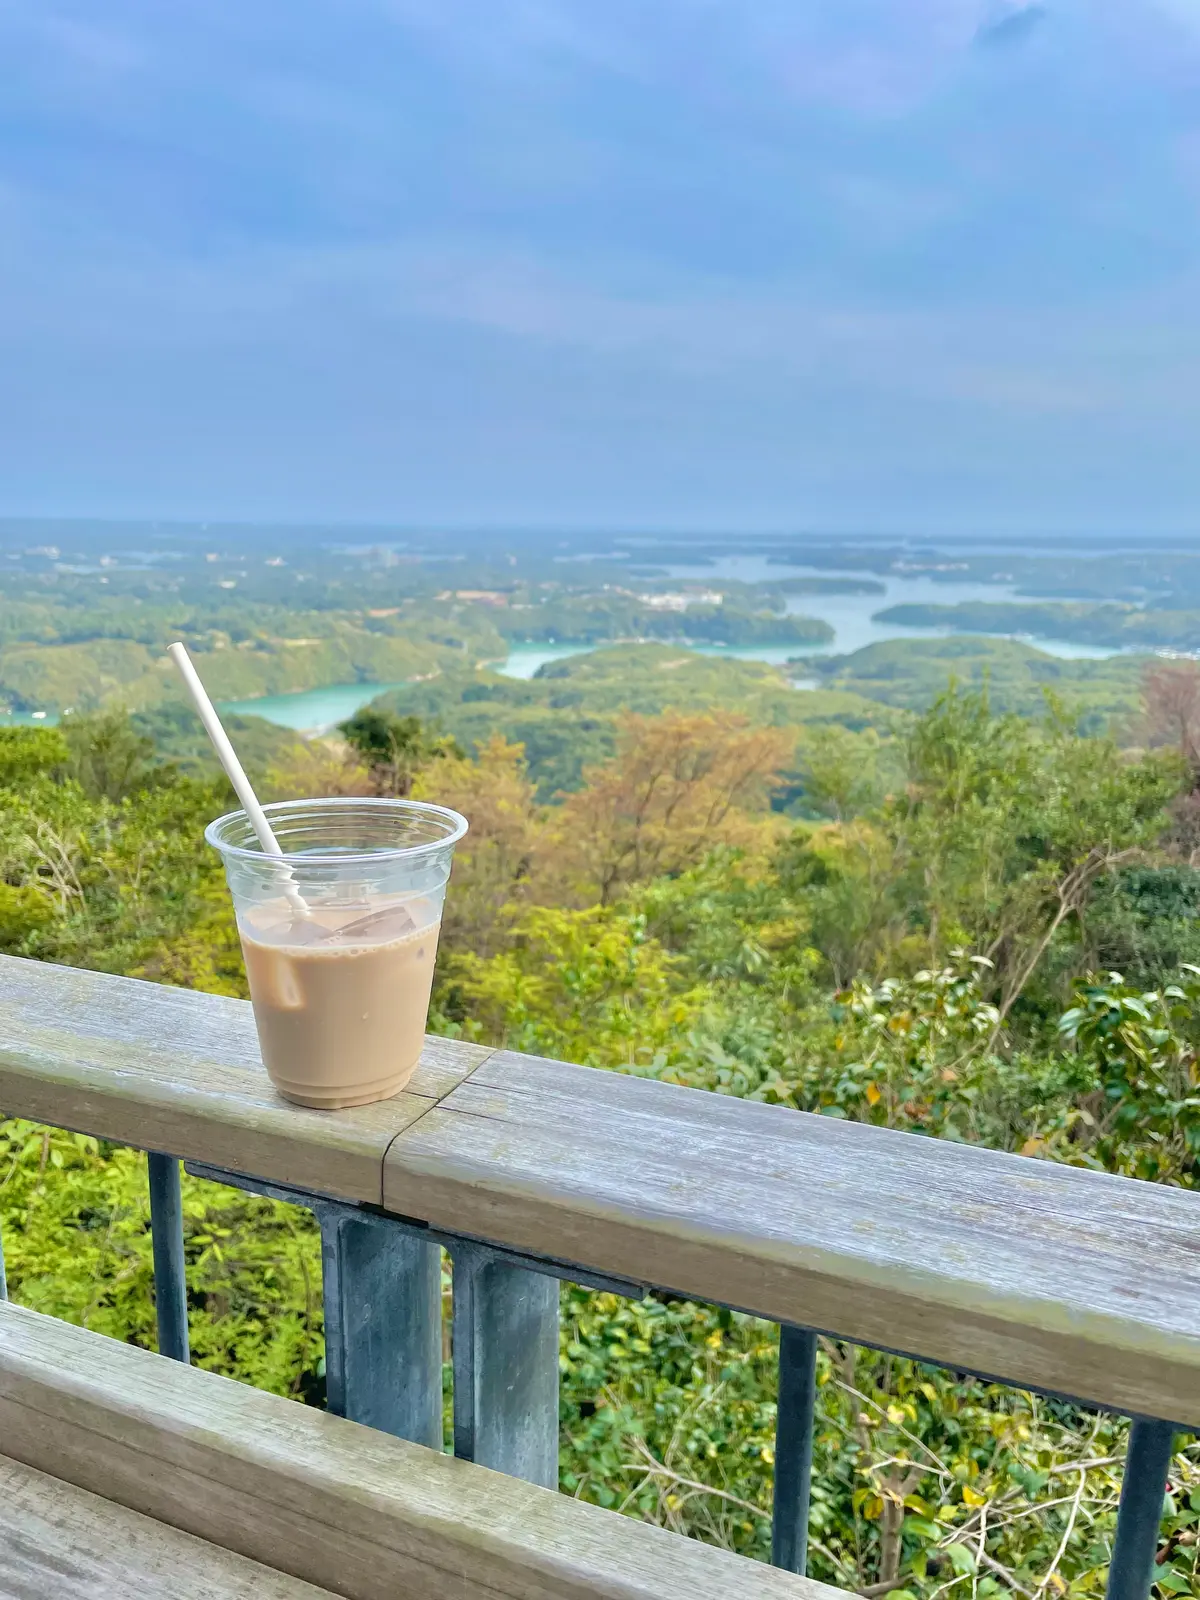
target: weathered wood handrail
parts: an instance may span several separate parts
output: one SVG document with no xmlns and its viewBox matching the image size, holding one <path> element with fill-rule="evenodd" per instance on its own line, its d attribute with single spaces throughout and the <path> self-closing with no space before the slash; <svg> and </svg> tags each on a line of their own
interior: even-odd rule
<svg viewBox="0 0 1200 1600">
<path fill-rule="evenodd" d="M 1200 1196 L 1190 1192 L 785 1110 L 614 1074 L 431 1038 L 412 1088 L 391 1102 L 337 1113 L 307 1111 L 280 1101 L 264 1078 L 248 1003 L 38 963 L 0 957 L 0 1109 L 339 1199 L 382 1204 L 387 1211 L 532 1254 L 708 1300 L 1128 1412 L 1200 1427 Z"/>
<path fill-rule="evenodd" d="M 481 1047 L 431 1038 L 410 1088 L 391 1100 L 339 1113 L 306 1110 L 281 1100 L 266 1078 L 248 1002 L 10 957 L 0 957 L 0 1106 L 5 1112 L 147 1149 L 162 1151 L 356 1202 L 382 1203 L 382 1159 L 395 1136 L 425 1113 L 491 1053 Z"/>
<path fill-rule="evenodd" d="M 1130 1412 L 1200 1424 L 1200 1194 L 559 1063 L 497 1053 L 391 1144 L 384 1163 L 384 1208 L 524 1250 L 884 1348 Z"/>
<path fill-rule="evenodd" d="M 528 1352 L 551 1349 L 557 1300 L 544 1275 L 658 1288 L 751 1311 L 782 1323 L 793 1412 L 780 1414 L 781 1461 L 807 1448 L 814 1330 L 1141 1417 L 1130 1448 L 1140 1476 L 1164 1482 L 1173 1425 L 1200 1427 L 1200 1196 L 1185 1191 L 433 1038 L 409 1091 L 386 1104 L 334 1113 L 305 1111 L 277 1099 L 263 1074 L 247 1003 L 0 957 L 0 1110 L 200 1162 L 215 1176 L 311 1204 L 326 1237 L 326 1316 L 332 1339 L 331 1405 L 409 1438 L 424 1439 L 438 1425 L 427 1398 L 434 1379 L 437 1246 L 455 1255 L 456 1444 L 464 1455 L 541 1482 L 553 1482 L 553 1398 Z M 399 1388 L 381 1413 L 376 1396 L 392 1370 L 376 1355 L 355 1356 L 344 1330 L 358 1287 L 394 1320 L 408 1316 L 411 1349 L 423 1348 L 425 1399 Z M 1135 1500 L 1128 1473 L 1111 1596 L 1145 1595 L 1158 1520 L 1153 1491 Z M 777 1477 L 776 1560 L 803 1570 L 804 1472 L 797 1472 L 781 1519 Z M 496 1380 L 504 1360 L 520 1368 L 520 1383 Z"/>
</svg>

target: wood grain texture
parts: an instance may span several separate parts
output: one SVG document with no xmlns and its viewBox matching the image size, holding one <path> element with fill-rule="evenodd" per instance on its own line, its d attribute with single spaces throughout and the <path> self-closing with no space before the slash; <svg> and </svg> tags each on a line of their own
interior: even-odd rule
<svg viewBox="0 0 1200 1600">
<path fill-rule="evenodd" d="M 467 1081 L 394 1142 L 387 1158 L 384 1190 L 387 1210 L 509 1246 L 926 1358 L 1184 1424 L 1200 1424 L 1200 1194 L 533 1058 L 497 1052 Z"/>
<path fill-rule="evenodd" d="M 11 1458 L 352 1600 L 392 1600 L 407 1594 L 427 1600 L 657 1600 L 680 1593 L 696 1600 L 834 1600 L 839 1592 L 574 1500 L 10 1305 L 0 1308 L 0 1438 Z"/>
<path fill-rule="evenodd" d="M 479 1047 L 430 1037 L 410 1088 L 388 1101 L 341 1111 L 311 1110 L 290 1104 L 277 1094 L 264 1072 L 249 1002 L 9 957 L 0 957 L 0 1114 L 15 1115 L 356 1201 L 380 1203 L 382 1159 L 392 1139 L 464 1078 L 489 1052 Z"/>
<path fill-rule="evenodd" d="M 6 1458 L 0 1457 L 0 1600 L 186 1600 L 327 1600 L 330 1592 L 268 1568 Z"/>
</svg>

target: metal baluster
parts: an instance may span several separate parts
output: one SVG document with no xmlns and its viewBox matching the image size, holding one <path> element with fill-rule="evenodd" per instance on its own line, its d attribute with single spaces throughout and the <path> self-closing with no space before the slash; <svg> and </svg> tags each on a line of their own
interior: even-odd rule
<svg viewBox="0 0 1200 1600">
<path fill-rule="evenodd" d="M 1122 1480 L 1116 1535 L 1106 1591 L 1107 1600 L 1148 1600 L 1159 1539 L 1175 1430 L 1171 1424 L 1157 1420 L 1133 1419 Z"/>
<path fill-rule="evenodd" d="M 558 1487 L 558 1357 L 559 1284 L 556 1279 L 507 1264 L 482 1246 L 460 1243 L 452 1246 L 453 1280 L 454 1448 L 457 1456 L 551 1489 Z"/>
<path fill-rule="evenodd" d="M 6 1301 L 8 1297 L 2 1234 L 0 1234 L 0 1302 Z"/>
<path fill-rule="evenodd" d="M 808 1330 L 785 1324 L 780 1329 L 779 1373 L 771 1563 L 782 1570 L 804 1575 L 806 1568 L 816 1397 L 816 1367 L 817 1335 Z"/>
<path fill-rule="evenodd" d="M 158 1344 L 160 1353 L 185 1364 L 189 1362 L 189 1352 L 180 1171 L 178 1159 L 151 1151 L 148 1155 L 148 1168 Z"/>
<path fill-rule="evenodd" d="M 340 1204 L 313 1202 L 312 1206 L 321 1225 L 325 1326 L 327 1406 L 333 1413 L 440 1451 L 443 1447 L 442 1396 L 441 1255 L 439 1246 L 416 1238 L 385 1220 Z"/>
</svg>

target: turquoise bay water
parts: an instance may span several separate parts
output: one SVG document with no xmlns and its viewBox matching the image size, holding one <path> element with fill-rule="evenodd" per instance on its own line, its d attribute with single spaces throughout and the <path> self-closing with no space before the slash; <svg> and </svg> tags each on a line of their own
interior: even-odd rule
<svg viewBox="0 0 1200 1600">
<path fill-rule="evenodd" d="M 218 708 L 223 712 L 257 717 L 305 733 L 326 733 L 348 718 L 358 709 L 385 692 L 404 687 L 402 683 L 367 683 L 329 685 L 319 689 L 220 703 Z"/>
<path fill-rule="evenodd" d="M 59 718 L 56 712 L 36 713 L 5 711 L 0 713 L 0 727 L 29 727 L 52 726 L 57 725 Z"/>
<path fill-rule="evenodd" d="M 544 644 L 522 644 L 513 646 L 506 660 L 496 666 L 496 670 L 506 676 L 523 680 L 531 680 L 542 665 L 588 652 L 597 647 L 592 645 L 572 644 L 548 645 Z"/>
</svg>

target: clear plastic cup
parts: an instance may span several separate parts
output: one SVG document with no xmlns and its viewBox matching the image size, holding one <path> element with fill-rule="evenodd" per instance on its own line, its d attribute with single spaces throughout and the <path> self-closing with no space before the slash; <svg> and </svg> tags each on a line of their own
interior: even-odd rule
<svg viewBox="0 0 1200 1600">
<path fill-rule="evenodd" d="M 205 837 L 222 855 L 235 909 L 264 1064 L 274 1085 L 289 1101 L 332 1109 L 368 1103 L 398 1094 L 414 1072 L 423 1045 L 443 903 L 455 846 L 469 826 L 460 814 L 440 806 L 397 799 L 332 798 L 271 804 L 264 808 L 284 856 L 274 857 L 262 851 L 245 810 L 224 815 L 207 826 Z"/>
</svg>

